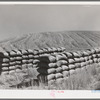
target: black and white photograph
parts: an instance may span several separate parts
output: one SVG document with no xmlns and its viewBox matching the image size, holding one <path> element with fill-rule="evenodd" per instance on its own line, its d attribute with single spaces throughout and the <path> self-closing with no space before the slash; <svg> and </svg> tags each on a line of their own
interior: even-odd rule
<svg viewBox="0 0 100 100">
<path fill-rule="evenodd" d="M 72 4 L 34 4 L 0 4 L 0 90 L 55 90 L 60 90 L 56 93 L 64 93 L 65 90 L 100 90 L 100 12 L 100 5 L 93 5 L 86 4 L 82 5 Z M 54 97 L 54 91 L 52 91 L 50 95 Z"/>
</svg>

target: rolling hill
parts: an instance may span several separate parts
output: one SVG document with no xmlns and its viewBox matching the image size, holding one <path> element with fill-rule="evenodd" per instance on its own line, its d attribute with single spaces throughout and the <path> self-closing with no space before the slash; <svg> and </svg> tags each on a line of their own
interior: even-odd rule
<svg viewBox="0 0 100 100">
<path fill-rule="evenodd" d="M 61 32 L 46 32 L 36 33 L 26 34 L 22 36 L 16 37 L 2 41 L 0 43 L 0 48 L 1 52 L 3 50 L 11 51 L 13 49 L 39 49 L 47 47 L 61 47 L 61 46 L 66 48 L 66 51 L 74 50 L 78 50 L 96 47 L 100 46 L 100 32 L 98 31 L 63 31 Z"/>
</svg>

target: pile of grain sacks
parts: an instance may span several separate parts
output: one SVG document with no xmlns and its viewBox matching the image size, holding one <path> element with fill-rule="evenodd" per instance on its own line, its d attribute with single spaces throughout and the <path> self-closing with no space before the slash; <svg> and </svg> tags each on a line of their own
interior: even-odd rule
<svg viewBox="0 0 100 100">
<path fill-rule="evenodd" d="M 12 73 L 20 72 L 22 69 L 22 55 L 20 51 L 18 50 L 13 50 L 9 53 L 10 57 L 10 64 L 9 71 L 10 75 Z"/>
<path fill-rule="evenodd" d="M 84 51 L 68 52 L 51 53 L 53 52 L 49 50 L 50 52 L 50 54 L 40 56 L 39 61 L 40 61 L 38 67 L 39 67 L 38 70 L 40 74 L 41 72 L 41 76 L 43 76 L 44 80 L 43 78 L 44 82 L 47 81 L 49 82 L 47 83 L 51 83 L 55 81 L 58 82 L 58 83 L 64 81 L 62 80 L 68 78 L 72 75 L 80 72 L 83 70 L 86 70 L 89 66 L 90 65 L 94 63 L 99 63 L 100 61 L 100 49 L 88 49 Z"/>
<path fill-rule="evenodd" d="M 60 48 L 56 48 L 52 47 L 53 48 L 45 48 L 38 50 L 34 49 L 34 50 L 29 49 L 27 50 L 12 50 L 9 52 L 3 51 L 5 52 L 0 52 L 0 71 L 2 75 L 7 74 L 18 73 L 24 71 L 24 72 L 28 72 L 28 75 L 30 75 L 30 78 L 26 81 L 34 80 L 35 73 L 37 75 L 36 78 L 39 79 L 40 82 L 44 83 L 48 83 L 52 84 L 55 81 L 59 83 L 60 83 L 65 79 L 69 78 L 70 76 L 75 74 L 75 73 L 83 71 L 81 70 L 86 70 L 89 66 L 90 65 L 94 63 L 100 64 L 100 48 L 88 49 L 83 51 L 67 52 L 66 53 L 65 48 L 61 47 Z"/>
<path fill-rule="evenodd" d="M 9 53 L 4 51 L 5 52 L 0 52 L 0 74 L 8 74 L 9 72 L 9 64 L 10 58 Z"/>
</svg>

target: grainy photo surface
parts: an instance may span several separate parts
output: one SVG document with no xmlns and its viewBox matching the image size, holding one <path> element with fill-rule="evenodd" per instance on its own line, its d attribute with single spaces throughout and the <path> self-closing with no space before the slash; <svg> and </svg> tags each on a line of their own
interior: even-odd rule
<svg viewBox="0 0 100 100">
<path fill-rule="evenodd" d="M 21 90 L 59 90 L 100 90 L 100 12 L 99 14 L 100 9 L 100 5 L 33 5 L 35 4 L 27 5 L 29 4 L 23 5 L 4 5 L 0 4 L 0 89 Z"/>
</svg>

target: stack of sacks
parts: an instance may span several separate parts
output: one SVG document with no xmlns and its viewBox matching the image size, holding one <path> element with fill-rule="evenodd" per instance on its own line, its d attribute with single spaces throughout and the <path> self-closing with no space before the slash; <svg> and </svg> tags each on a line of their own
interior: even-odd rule
<svg viewBox="0 0 100 100">
<path fill-rule="evenodd" d="M 38 66 L 37 71 L 41 74 L 38 75 L 39 81 L 44 83 L 48 82 L 48 83 L 54 80 L 55 78 L 56 66 L 57 68 L 55 61 L 56 63 L 56 59 L 54 55 L 45 55 L 41 56 L 38 60 L 40 61 L 38 64 Z"/>
<path fill-rule="evenodd" d="M 98 58 L 97 53 L 95 49 L 93 49 L 91 50 L 92 54 L 93 63 L 98 63 Z"/>
<path fill-rule="evenodd" d="M 69 72 L 71 76 L 72 75 L 75 74 L 75 67 L 76 69 L 74 57 L 72 53 L 67 53 L 68 61 Z M 72 54 L 72 56 L 68 55 L 71 54 Z"/>
<path fill-rule="evenodd" d="M 90 49 L 89 48 L 86 52 L 89 54 L 88 59 L 89 60 L 85 63 L 90 62 L 87 64 L 93 64 L 93 60 L 92 53 Z"/>
<path fill-rule="evenodd" d="M 85 67 L 87 70 L 91 63 L 92 65 L 93 63 L 94 57 L 96 56 L 95 54 L 93 58 L 93 55 L 95 51 L 93 50 L 92 52 L 90 49 L 86 49 L 88 50 L 83 51 L 83 55 L 85 62 L 84 60 L 85 65 L 82 67 L 86 66 Z"/>
<path fill-rule="evenodd" d="M 82 60 L 81 65 L 82 69 L 87 68 L 85 67 L 89 65 L 89 56 L 88 52 L 84 51 L 82 52 L 83 54 L 83 62 Z M 85 68 L 83 68 L 83 67 L 84 67 Z"/>
<path fill-rule="evenodd" d="M 95 48 L 96 59 L 95 57 L 94 62 L 95 63 L 99 63 L 100 61 L 100 48 Z"/>
<path fill-rule="evenodd" d="M 84 51 L 79 51 L 77 52 L 79 55 L 80 62 L 81 70 L 86 70 L 86 67 L 89 63 L 89 59 L 88 52 Z M 77 69 L 76 68 L 76 70 L 77 70 Z"/>
<path fill-rule="evenodd" d="M 65 52 L 64 55 L 65 53 L 68 59 L 68 64 L 70 76 L 71 75 L 75 73 L 75 67 L 76 69 L 74 57 L 72 53 L 70 52 Z"/>
<path fill-rule="evenodd" d="M 33 61 L 34 57 L 33 52 L 31 49 L 26 50 L 28 51 L 28 68 L 33 68 Z"/>
<path fill-rule="evenodd" d="M 98 55 L 97 53 L 98 60 L 99 65 L 100 63 L 100 48 L 98 48 Z"/>
<path fill-rule="evenodd" d="M 16 66 L 16 72 L 21 72 L 22 70 L 22 54 L 20 50 L 15 50 L 16 54 L 16 63 L 15 68 Z"/>
<path fill-rule="evenodd" d="M 9 53 L 5 51 L 1 52 L 0 53 L 0 74 L 8 74 L 9 72 L 9 60 L 10 56 L 9 58 Z"/>
<path fill-rule="evenodd" d="M 86 66 L 89 65 L 89 58 L 86 51 L 82 51 L 82 57 L 80 57 L 81 61 L 81 70 L 86 70 Z"/>
<path fill-rule="evenodd" d="M 96 58 L 97 54 L 96 56 L 96 52 L 95 49 L 91 49 L 91 52 L 92 58 L 91 58 L 94 64 L 94 58 Z"/>
<path fill-rule="evenodd" d="M 39 58 L 39 50 L 35 49 L 34 50 L 33 52 L 34 58 L 35 59 Z"/>
<path fill-rule="evenodd" d="M 37 68 L 38 67 L 38 63 L 41 61 L 37 58 L 38 59 L 33 59 L 33 68 Z"/>
<path fill-rule="evenodd" d="M 28 65 L 28 51 L 26 50 L 21 50 L 22 56 L 22 70 L 27 71 Z"/>
<path fill-rule="evenodd" d="M 80 70 L 81 66 L 81 62 L 83 61 L 82 54 L 82 53 L 78 51 L 76 52 L 71 53 L 73 54 L 74 60 L 73 62 L 75 66 L 75 70 L 77 72 L 75 73 L 80 72 L 81 68 Z M 74 66 L 73 67 L 74 69 Z"/>
<path fill-rule="evenodd" d="M 57 54 L 56 57 L 56 62 L 57 60 L 56 64 L 57 64 L 56 72 L 55 76 L 57 83 L 60 83 L 64 80 L 62 79 L 69 76 L 69 71 L 67 70 L 69 70 L 68 66 L 68 62 L 67 59 L 68 59 L 66 55 L 63 53 L 61 54 Z"/>
<path fill-rule="evenodd" d="M 87 66 L 93 63 L 92 57 L 93 59 L 92 54 L 92 53 L 90 49 L 88 49 L 85 51 L 89 54 L 87 55 L 89 56 L 85 57 L 86 65 Z"/>
<path fill-rule="evenodd" d="M 16 63 L 16 59 L 17 55 L 15 51 L 14 52 L 13 50 L 9 52 L 10 57 L 10 61 L 9 66 L 10 64 L 9 69 L 9 74 L 15 73 L 16 67 L 15 68 Z"/>
<path fill-rule="evenodd" d="M 78 52 L 73 52 L 74 60 L 75 60 L 75 64 L 76 68 L 80 68 L 81 66 L 81 61 L 82 57 L 80 60 L 81 55 L 80 57 L 79 52 L 77 53 Z"/>
<path fill-rule="evenodd" d="M 40 63 L 39 58 L 39 50 L 34 49 L 33 54 L 34 58 L 33 59 L 33 68 L 37 68 L 38 66 L 39 61 Z"/>
<path fill-rule="evenodd" d="M 9 74 L 11 75 L 15 75 L 17 79 L 17 81 L 13 83 L 12 84 L 12 85 L 16 85 L 16 86 L 20 84 L 21 84 L 22 80 L 22 75 L 24 74 L 20 73 L 22 74 L 19 73 L 23 71 L 22 70 L 21 64 L 22 66 L 22 55 L 20 50 L 14 49 L 16 50 L 12 50 L 9 54 L 10 54 L 10 61 Z M 17 83 L 16 84 L 16 82 L 17 82 Z"/>
</svg>

